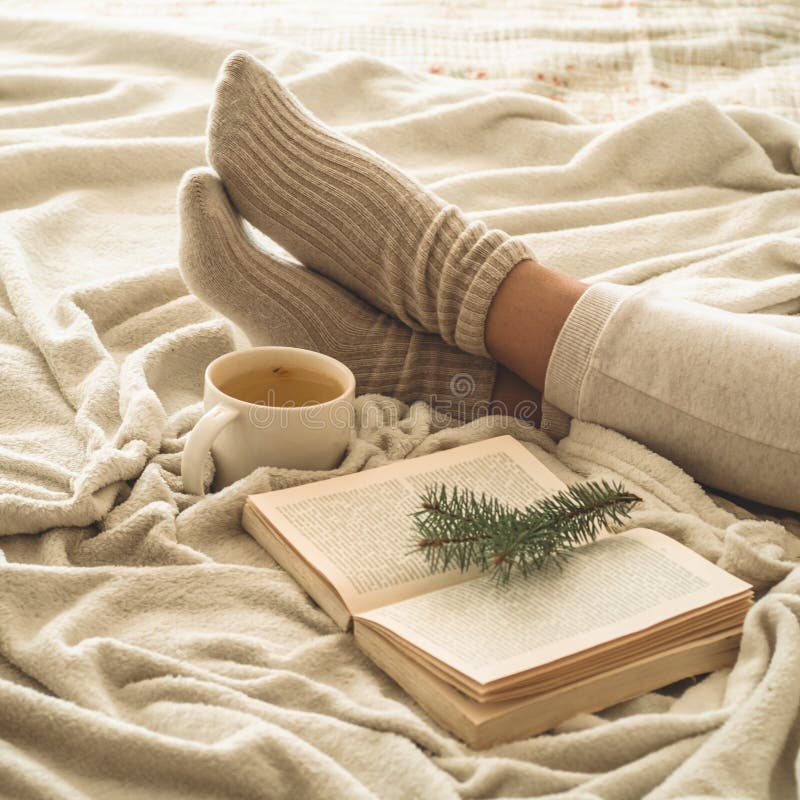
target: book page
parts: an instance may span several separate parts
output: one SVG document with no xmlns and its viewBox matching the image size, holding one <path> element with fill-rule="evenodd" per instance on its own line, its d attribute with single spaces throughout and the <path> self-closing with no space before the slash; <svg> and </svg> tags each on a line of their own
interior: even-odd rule
<svg viewBox="0 0 800 800">
<path fill-rule="evenodd" d="M 358 619 L 382 626 L 482 685 L 527 670 L 646 628 L 680 614 L 747 590 L 749 586 L 663 534 L 639 528 L 589 543 L 571 552 L 560 568 L 555 562 L 525 578 L 517 575 L 505 586 L 499 586 L 486 576 L 358 615 Z"/>
<path fill-rule="evenodd" d="M 250 501 L 273 528 L 334 585 L 352 614 L 476 576 L 476 570 L 462 574 L 457 569 L 432 575 L 422 554 L 413 550 L 415 531 L 412 513 L 418 509 L 424 488 L 437 481 L 493 496 L 510 506 L 523 507 L 544 495 L 565 487 L 563 483 L 537 460 L 521 443 L 509 436 L 503 436 L 317 483 L 251 496 Z"/>
</svg>

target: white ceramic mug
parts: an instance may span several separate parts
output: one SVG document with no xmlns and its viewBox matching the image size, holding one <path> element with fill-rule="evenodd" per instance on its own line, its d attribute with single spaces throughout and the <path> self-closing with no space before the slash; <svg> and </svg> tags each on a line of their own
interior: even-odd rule
<svg viewBox="0 0 800 800">
<path fill-rule="evenodd" d="M 220 489 L 247 475 L 257 467 L 266 465 L 297 469 L 326 470 L 337 466 L 345 452 L 353 425 L 353 401 L 355 394 L 355 379 L 352 372 L 342 363 L 326 355 L 298 348 L 265 346 L 235 351 L 217 358 L 206 367 L 204 386 L 204 414 L 189 434 L 183 453 L 181 468 L 184 490 L 192 494 L 203 495 L 202 470 L 210 448 L 216 468 L 213 487 Z M 219 387 L 238 375 L 256 369 L 272 369 L 276 368 L 303 368 L 335 381 L 341 388 L 341 393 L 332 400 L 312 405 L 278 406 L 246 402 L 224 393 Z"/>
</svg>

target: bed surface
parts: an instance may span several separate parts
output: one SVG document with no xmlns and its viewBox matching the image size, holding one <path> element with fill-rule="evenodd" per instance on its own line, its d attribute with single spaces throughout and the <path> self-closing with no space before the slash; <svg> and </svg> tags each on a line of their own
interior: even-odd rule
<svg viewBox="0 0 800 800">
<path fill-rule="evenodd" d="M 480 80 L 517 79 L 527 90 L 563 102 L 586 119 L 597 121 L 626 118 L 687 92 L 700 91 L 717 103 L 745 104 L 798 120 L 800 95 L 796 72 L 800 66 L 800 8 L 796 4 L 751 0 L 566 0 L 556 3 L 545 0 L 344 0 L 274 0 L 268 4 L 247 0 L 176 0 L 166 3 L 156 0 L 21 0 L 2 4 L 20 13 L 46 14 L 82 13 L 113 22 L 148 24 L 173 33 L 196 26 L 272 37 L 320 52 L 351 50 L 384 58 L 411 69 Z"/>
<path fill-rule="evenodd" d="M 342 469 L 356 470 L 501 433 L 517 435 L 563 479 L 618 478 L 646 500 L 630 522 L 668 533 L 756 586 L 761 599 L 749 616 L 737 667 L 568 721 L 547 735 L 476 754 L 446 734 L 376 669 L 241 529 L 243 497 L 313 477 L 265 468 L 223 492 L 199 500 L 182 493 L 179 460 L 186 433 L 201 415 L 202 372 L 209 360 L 243 343 L 240 333 L 186 292 L 176 267 L 178 234 L 175 194 L 182 172 L 203 162 L 205 120 L 217 68 L 231 50 L 246 48 L 272 66 L 320 117 L 393 158 L 472 214 L 518 228 L 545 262 L 588 280 L 651 281 L 713 306 L 771 314 L 777 325 L 800 334 L 799 158 L 800 12 L 791 4 L 743 3 L 502 3 L 329 3 L 35 2 L 0 4 L 0 636 L 0 795 L 17 798 L 420 797 L 452 798 L 795 797 L 800 669 L 800 571 L 796 516 L 707 493 L 675 465 L 613 431 L 578 421 L 560 444 L 519 422 L 484 419 L 465 427 L 438 430 L 425 410 L 378 397 L 386 423 L 364 422 Z M 672 149 L 707 163 L 714 150 L 735 144 L 787 189 L 778 192 L 709 184 L 674 188 L 630 184 L 617 199 L 599 193 L 596 204 L 536 196 L 535 183 L 518 180 L 527 168 L 562 167 L 578 141 L 595 137 L 614 147 L 620 122 L 634 143 L 630 160 L 658 164 L 659 131 L 670 131 Z M 85 16 L 63 19 L 67 7 Z"/>
</svg>

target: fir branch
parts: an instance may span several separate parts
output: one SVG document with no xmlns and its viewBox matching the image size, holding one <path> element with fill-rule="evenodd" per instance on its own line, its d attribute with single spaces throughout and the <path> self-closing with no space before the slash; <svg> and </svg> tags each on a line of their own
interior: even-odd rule
<svg viewBox="0 0 800 800">
<path fill-rule="evenodd" d="M 472 491 L 456 487 L 449 491 L 444 484 L 434 484 L 423 491 L 419 510 L 412 513 L 418 536 L 414 549 L 423 553 L 432 571 L 444 571 L 455 565 L 462 571 L 474 566 L 488 572 L 500 583 L 506 583 L 515 568 L 524 576 L 552 561 L 558 562 L 567 556 L 571 549 L 594 540 L 602 527 L 620 523 L 630 516 L 630 510 L 641 498 L 625 490 L 623 484 L 602 481 L 577 484 L 538 500 L 523 509 L 514 509 L 482 494 L 479 499 Z"/>
</svg>

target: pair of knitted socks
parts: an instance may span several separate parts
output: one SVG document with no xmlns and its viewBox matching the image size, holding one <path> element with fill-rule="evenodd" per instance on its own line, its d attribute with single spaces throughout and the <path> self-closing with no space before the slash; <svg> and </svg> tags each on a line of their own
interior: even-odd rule
<svg viewBox="0 0 800 800">
<path fill-rule="evenodd" d="M 181 271 L 192 292 L 240 326 L 254 345 L 279 344 L 319 350 L 347 363 L 356 376 L 359 393 L 385 393 L 409 401 L 420 399 L 467 420 L 490 400 L 498 368 L 483 344 L 486 313 L 499 285 L 515 264 L 533 256 L 522 241 L 472 221 L 376 154 L 325 126 L 306 110 L 269 70 L 248 54 L 240 52 L 228 57 L 218 81 L 208 129 L 208 159 L 214 170 L 198 168 L 185 176 L 180 193 L 182 230 Z M 295 257 L 293 261 L 255 243 L 245 228 L 243 218 Z"/>
</svg>

